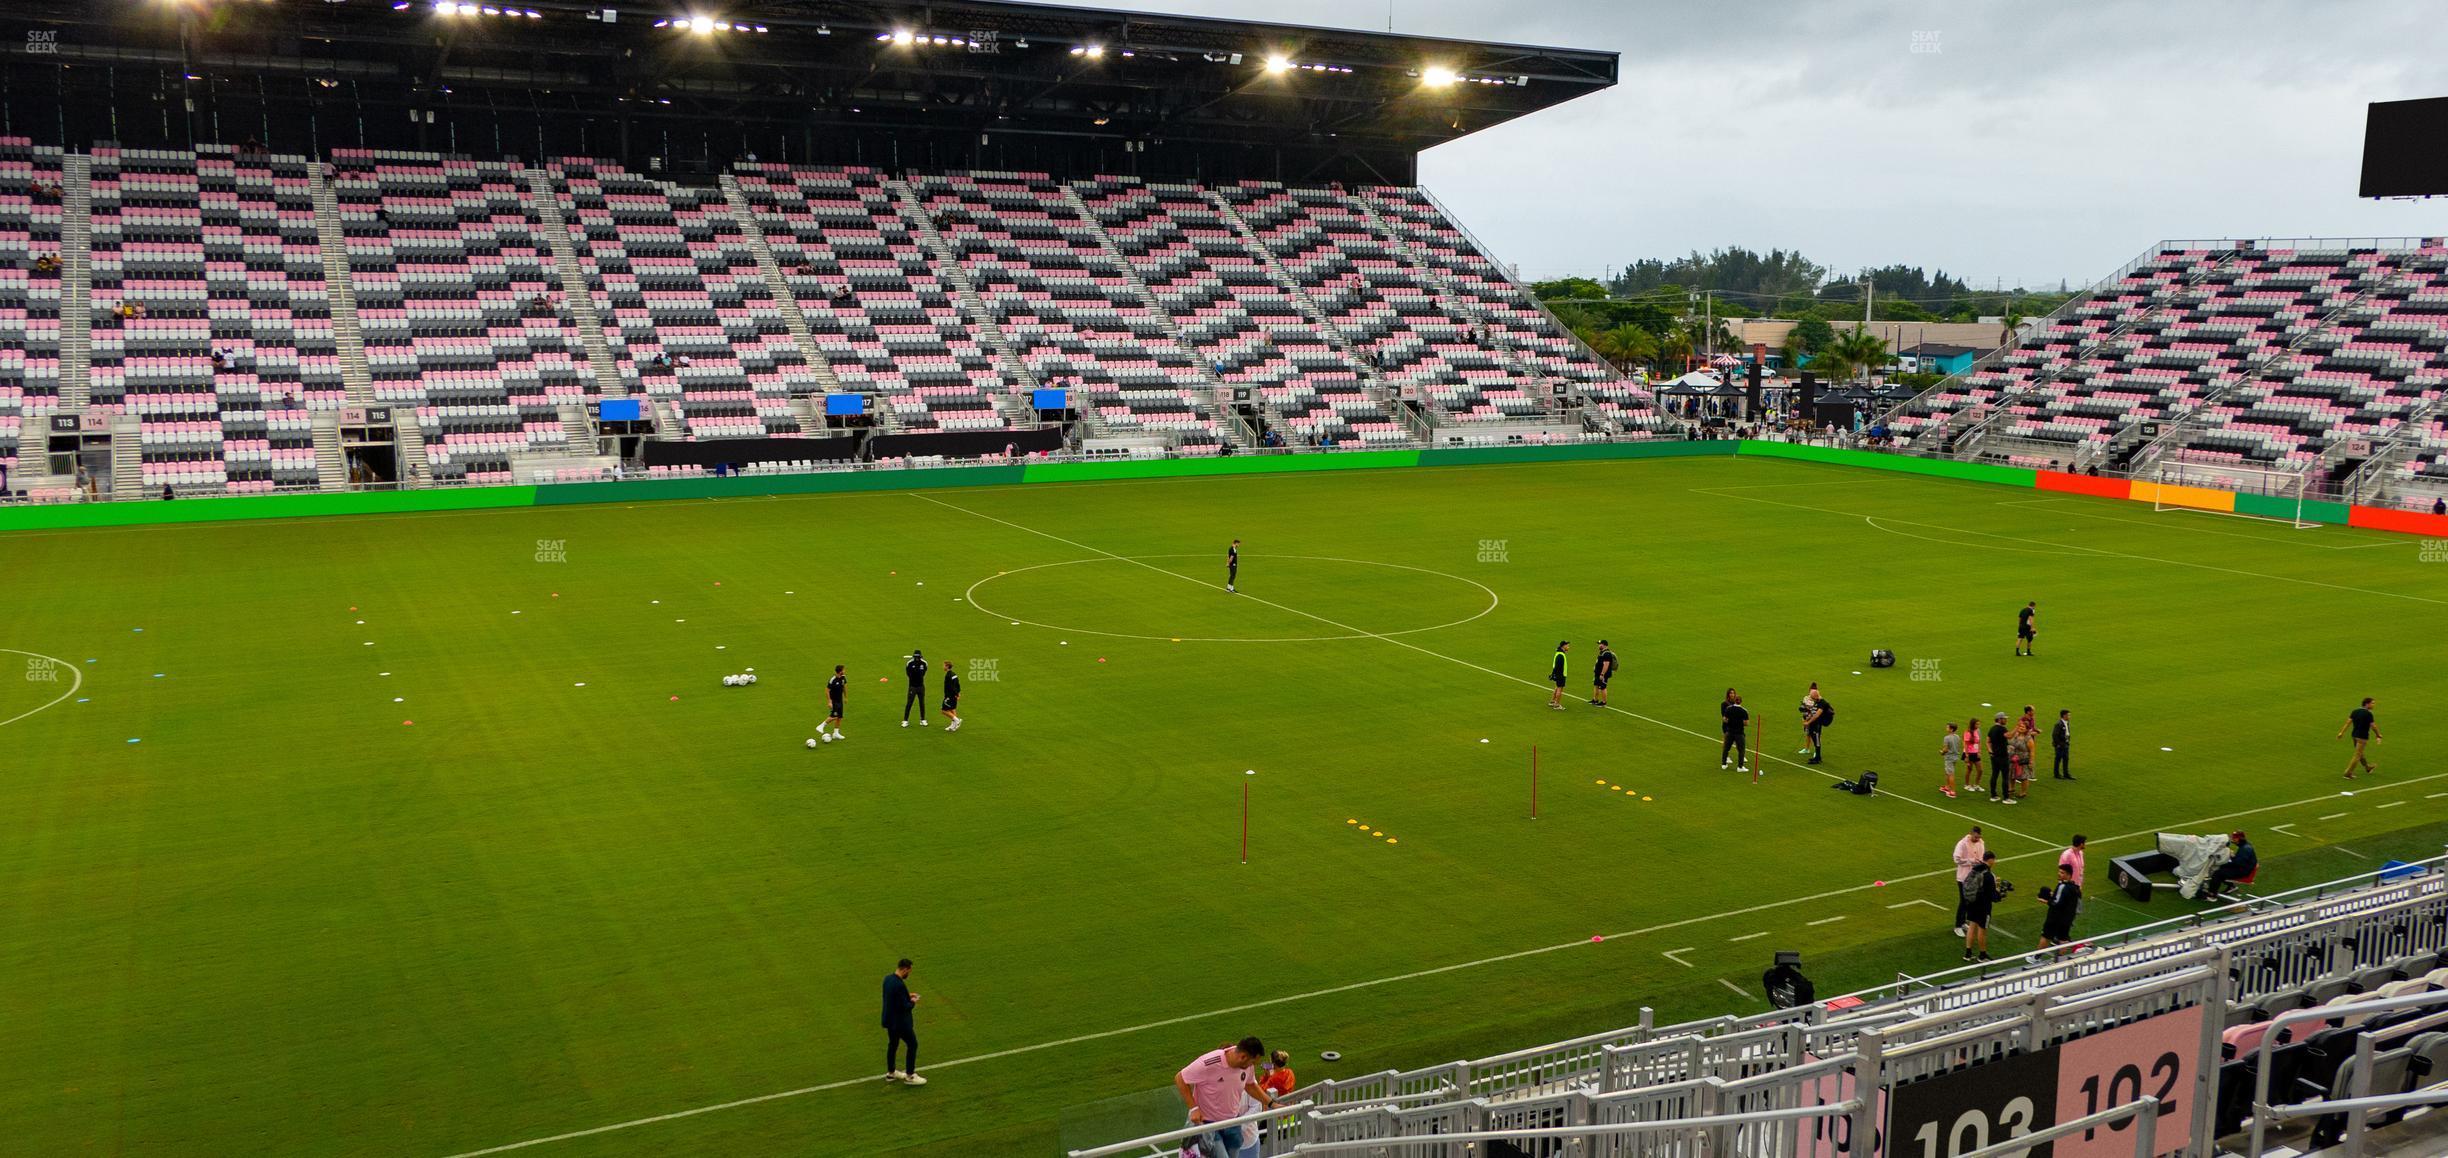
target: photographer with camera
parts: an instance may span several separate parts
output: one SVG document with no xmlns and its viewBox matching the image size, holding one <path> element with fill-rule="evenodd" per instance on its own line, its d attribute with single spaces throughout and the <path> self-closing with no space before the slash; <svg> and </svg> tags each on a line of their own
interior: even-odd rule
<svg viewBox="0 0 2448 1158">
<path fill-rule="evenodd" d="M 1981 861 L 1960 883 L 1966 944 L 1963 961 L 1987 961 L 1991 959 L 1987 945 L 1987 928 L 1994 904 L 2012 891 L 2012 885 L 1999 880 L 1995 873 L 1996 853 L 1983 851 Z"/>
</svg>

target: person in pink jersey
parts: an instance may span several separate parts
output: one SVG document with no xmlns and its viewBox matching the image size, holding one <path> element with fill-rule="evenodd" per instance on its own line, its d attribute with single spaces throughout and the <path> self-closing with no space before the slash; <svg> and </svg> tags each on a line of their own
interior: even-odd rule
<svg viewBox="0 0 2448 1158">
<path fill-rule="evenodd" d="M 1251 1036 L 1203 1054 L 1176 1074 L 1175 1088 L 1188 1111 L 1189 1123 L 1195 1126 L 1239 1117 L 1244 1095 L 1271 1109 L 1274 1096 L 1256 1081 L 1251 1070 L 1267 1053 L 1259 1038 Z M 1202 1158 L 1229 1158 L 1241 1151 L 1246 1126 L 1226 1126 L 1195 1140 Z"/>
</svg>

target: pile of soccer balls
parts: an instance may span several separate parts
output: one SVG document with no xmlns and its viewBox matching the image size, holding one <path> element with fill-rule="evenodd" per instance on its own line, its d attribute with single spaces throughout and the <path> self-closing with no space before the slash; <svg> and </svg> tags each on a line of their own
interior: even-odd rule
<svg viewBox="0 0 2448 1158">
<path fill-rule="evenodd" d="M 724 676 L 722 682 L 724 686 L 733 687 L 754 685 L 758 680 L 752 669 L 747 672 Z"/>
</svg>

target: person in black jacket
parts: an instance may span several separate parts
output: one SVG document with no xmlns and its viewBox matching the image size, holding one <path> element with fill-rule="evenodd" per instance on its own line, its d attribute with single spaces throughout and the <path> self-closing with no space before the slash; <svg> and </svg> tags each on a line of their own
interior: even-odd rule
<svg viewBox="0 0 2448 1158">
<path fill-rule="evenodd" d="M 2057 883 L 2039 895 L 2048 907 L 2038 944 L 2041 949 L 2073 941 L 2072 927 L 2078 913 L 2082 895 L 2080 885 L 2073 880 L 2073 867 L 2069 864 L 2059 864 Z"/>
<path fill-rule="evenodd" d="M 2070 709 L 2061 709 L 2059 716 L 2052 729 L 2051 737 L 2053 749 L 2053 777 L 2065 780 L 2075 780 L 2070 771 Z"/>
<path fill-rule="evenodd" d="M 1599 650 L 1593 668 L 1593 680 L 1594 690 L 1592 704 L 1599 707 L 1608 707 L 1608 686 L 1617 668 L 1617 659 L 1607 640 L 1601 639 L 1598 643 Z"/>
<path fill-rule="evenodd" d="M 908 727 L 911 708 L 916 707 L 920 727 L 928 726 L 926 703 L 927 688 L 926 683 L 929 672 L 929 666 L 921 651 L 914 648 L 904 667 L 907 678 L 907 694 L 905 698 L 904 715 L 901 726 Z"/>
<path fill-rule="evenodd" d="M 1724 738 L 1721 747 L 1721 769 L 1739 765 L 1738 771 L 1749 772 L 1746 744 L 1746 734 L 1749 717 L 1748 709 L 1742 706 L 1741 697 L 1735 689 L 1729 688 L 1721 705 L 1721 730 Z"/>
<path fill-rule="evenodd" d="M 2015 804 L 2011 791 L 2011 759 L 2009 749 L 2010 738 L 2006 713 L 2000 712 L 1995 714 L 1995 721 L 1987 731 L 1987 754 L 1991 763 L 1989 790 L 1993 801 L 2000 804 Z"/>
<path fill-rule="evenodd" d="M 917 1073 L 918 1042 L 914 1030 L 914 1008 L 920 997 L 907 989 L 906 980 L 913 967 L 910 959 L 904 957 L 882 981 L 882 1025 L 888 1036 L 886 1080 L 924 1086 L 926 1080 Z M 903 1070 L 898 1063 L 898 1052 L 905 1044 L 907 1049 L 907 1069 Z"/>
</svg>

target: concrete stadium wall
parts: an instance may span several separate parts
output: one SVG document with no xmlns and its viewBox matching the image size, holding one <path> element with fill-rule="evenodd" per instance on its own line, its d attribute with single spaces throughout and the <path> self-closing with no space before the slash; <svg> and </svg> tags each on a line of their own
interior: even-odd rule
<svg viewBox="0 0 2448 1158">
<path fill-rule="evenodd" d="M 1734 455 L 1792 460 L 2131 501 L 2154 501 L 2192 508 L 2288 519 L 2297 512 L 2291 499 L 2005 466 L 1778 442 L 1717 440 L 1439 448 L 1183 459 L 1126 460 L 520 486 L 181 499 L 172 501 L 9 506 L 0 509 L 0 531 L 99 527 L 733 497 L 933 489 L 1042 483 Z M 2306 521 L 2448 538 L 2448 516 L 2316 501 L 2302 504 Z"/>
</svg>

